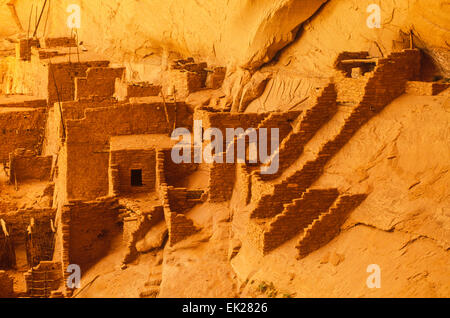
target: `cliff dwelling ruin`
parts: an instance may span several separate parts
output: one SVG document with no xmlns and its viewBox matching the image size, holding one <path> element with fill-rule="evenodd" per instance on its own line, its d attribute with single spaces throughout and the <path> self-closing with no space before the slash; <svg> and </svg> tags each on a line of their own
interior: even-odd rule
<svg viewBox="0 0 450 318">
<path fill-rule="evenodd" d="M 99 1 L 15 1 L 0 1 L 0 263 L 0 297 L 63 298 L 82 297 L 450 297 L 450 188 L 449 19 L 449 2 L 439 1 L 424 10 L 425 1 L 381 1 L 382 26 L 377 30 L 366 26 L 368 1 L 304 0 L 275 1 L 279 8 L 266 1 L 229 4 L 225 1 L 189 1 L 175 8 L 176 1 L 112 1 L 103 7 Z M 74 2 L 82 9 L 80 28 L 68 29 L 66 7 Z M 366 282 L 371 263 L 382 269 L 382 288 L 369 288 Z M 439 11 L 432 24 L 441 26 L 434 33 L 427 17 Z M 199 160 L 208 150 L 215 160 Z M 145 12 L 155 20 L 139 20 Z M 174 160 L 175 151 L 186 160 Z M 249 17 L 245 25 L 237 17 Z M 222 19 L 221 12 L 234 17 Z M 176 21 L 171 27 L 163 21 Z"/>
</svg>

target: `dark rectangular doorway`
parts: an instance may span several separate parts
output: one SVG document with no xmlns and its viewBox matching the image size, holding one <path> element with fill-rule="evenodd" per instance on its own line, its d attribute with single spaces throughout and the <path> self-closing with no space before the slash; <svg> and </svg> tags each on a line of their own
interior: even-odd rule
<svg viewBox="0 0 450 318">
<path fill-rule="evenodd" d="M 136 187 L 142 186 L 142 169 L 132 169 L 131 172 L 131 186 Z"/>
</svg>

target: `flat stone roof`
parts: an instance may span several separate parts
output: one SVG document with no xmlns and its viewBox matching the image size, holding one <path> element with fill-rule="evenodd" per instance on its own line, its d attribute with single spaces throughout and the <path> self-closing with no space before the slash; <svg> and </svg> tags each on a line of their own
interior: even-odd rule
<svg viewBox="0 0 450 318">
<path fill-rule="evenodd" d="M 110 138 L 110 151 L 131 150 L 147 150 L 155 148 L 163 149 L 172 148 L 179 140 L 172 140 L 169 135 L 161 134 L 144 134 L 142 135 L 134 135 L 118 136 L 114 136 Z"/>
<path fill-rule="evenodd" d="M 1 107 L 1 104 L 0 107 L 0 114 L 14 112 L 29 112 L 36 111 L 36 108 L 17 107 Z"/>
<path fill-rule="evenodd" d="M 33 108 L 40 107 L 46 107 L 47 105 L 47 101 L 46 99 L 42 99 L 36 98 L 36 96 L 25 95 L 21 95 L 17 94 L 19 95 L 0 95 L 0 107 L 35 107 Z"/>
<path fill-rule="evenodd" d="M 90 62 L 98 62 L 107 63 L 110 67 L 110 62 L 103 56 L 90 49 L 87 51 L 83 51 L 81 47 L 77 51 L 77 47 L 59 47 L 55 48 L 40 48 L 36 50 L 43 52 L 58 52 L 58 56 L 54 56 L 49 59 L 45 58 L 40 59 L 40 61 L 46 64 L 51 62 L 53 64 L 68 63 L 70 59 L 70 63 L 78 63 L 79 60 L 81 63 Z"/>
</svg>

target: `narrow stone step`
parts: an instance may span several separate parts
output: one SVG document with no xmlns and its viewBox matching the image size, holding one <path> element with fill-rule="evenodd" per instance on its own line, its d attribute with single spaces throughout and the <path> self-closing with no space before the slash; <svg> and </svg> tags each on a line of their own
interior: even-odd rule
<svg viewBox="0 0 450 318">
<path fill-rule="evenodd" d="M 156 298 L 160 290 L 159 287 L 149 287 L 149 288 L 143 291 L 139 294 L 140 298 Z"/>
</svg>

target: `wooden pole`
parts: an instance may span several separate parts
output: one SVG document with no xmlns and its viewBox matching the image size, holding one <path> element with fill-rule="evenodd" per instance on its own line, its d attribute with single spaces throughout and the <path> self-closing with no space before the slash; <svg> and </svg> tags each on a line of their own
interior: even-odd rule
<svg viewBox="0 0 450 318">
<path fill-rule="evenodd" d="M 45 0 L 44 4 L 43 5 L 42 10 L 41 10 L 39 18 L 36 24 L 35 30 L 33 34 L 33 39 L 36 36 L 39 25 L 45 8 L 48 0 Z M 36 9 L 37 11 L 37 7 L 36 5 Z"/>
</svg>

